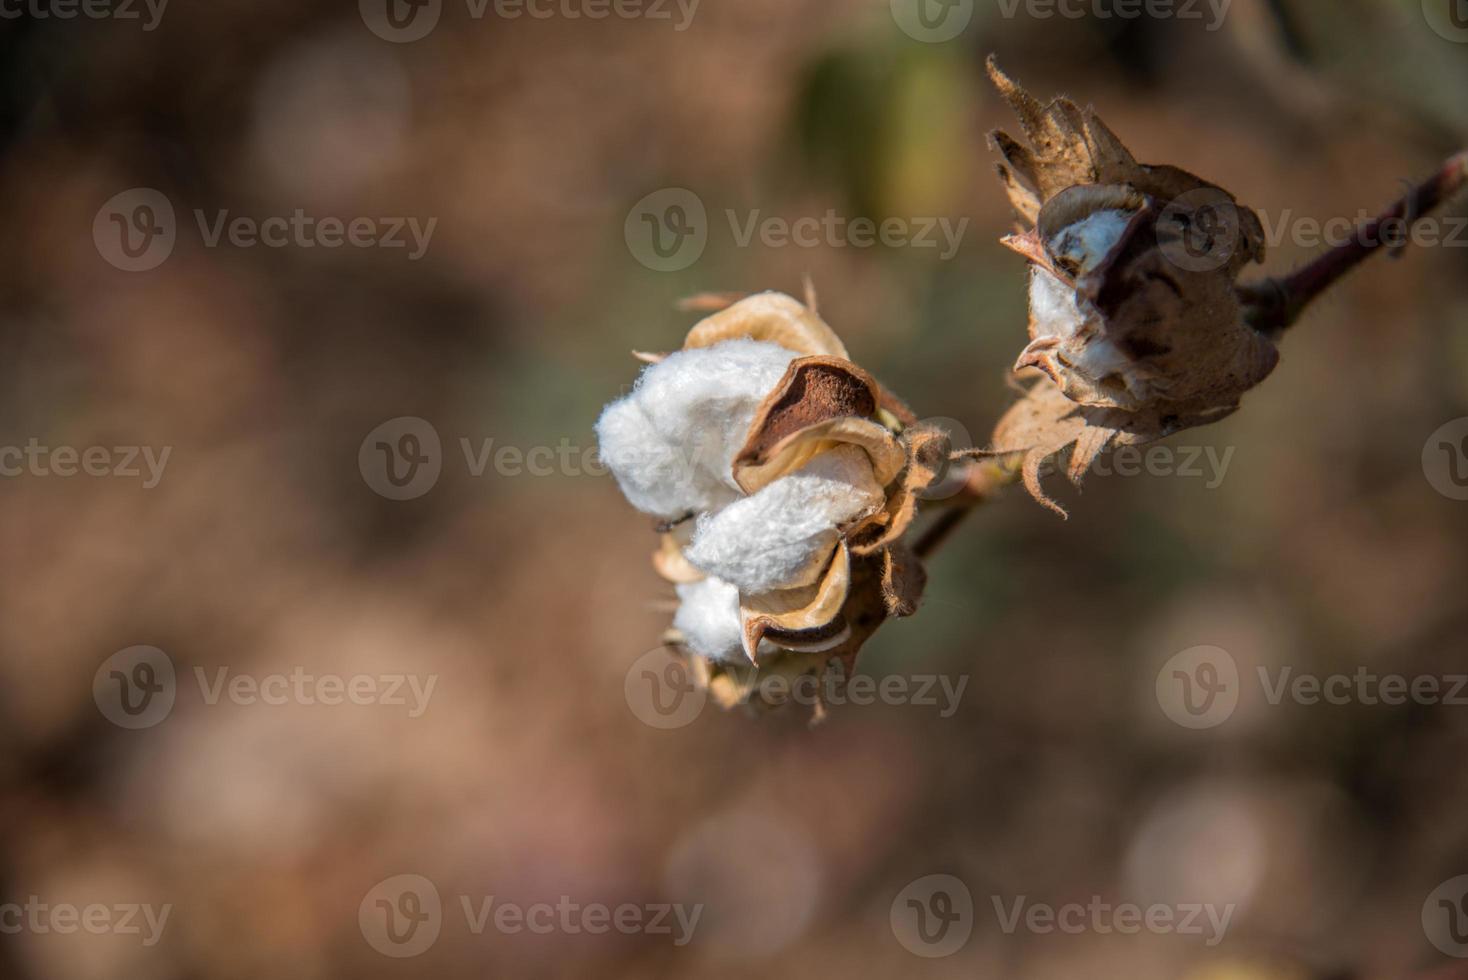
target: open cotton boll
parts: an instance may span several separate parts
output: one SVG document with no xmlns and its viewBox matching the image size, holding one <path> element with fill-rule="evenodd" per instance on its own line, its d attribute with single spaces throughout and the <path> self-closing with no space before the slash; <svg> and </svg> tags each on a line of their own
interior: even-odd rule
<svg viewBox="0 0 1468 980">
<path fill-rule="evenodd" d="M 606 407 L 596 426 L 600 458 L 611 469 L 628 501 L 641 511 L 666 518 L 719 508 L 740 496 L 732 475 L 732 459 L 745 443 L 756 409 L 779 381 L 795 353 L 777 345 L 741 339 L 674 353 L 644 371 L 632 393 Z"/>
<path fill-rule="evenodd" d="M 715 578 L 709 578 L 693 583 L 676 585 L 680 603 L 672 625 L 683 634 L 685 644 L 694 652 L 710 659 L 724 661 L 747 661 L 743 646 L 738 589 L 731 584 Z"/>
<path fill-rule="evenodd" d="M 804 467 L 773 482 L 751 496 L 736 501 L 714 514 L 701 516 L 685 557 L 700 570 L 737 586 L 740 591 L 752 595 L 809 585 L 819 578 L 837 542 L 839 526 L 876 512 L 885 501 L 883 489 L 875 480 L 870 459 L 861 448 L 845 445 L 821 453 Z"/>
<path fill-rule="evenodd" d="M 1059 260 L 1070 260 L 1077 268 L 1077 274 L 1083 275 L 1094 270 L 1119 242 L 1133 216 L 1133 212 L 1110 209 L 1097 211 L 1061 230 L 1047 242 L 1048 250 Z"/>
</svg>

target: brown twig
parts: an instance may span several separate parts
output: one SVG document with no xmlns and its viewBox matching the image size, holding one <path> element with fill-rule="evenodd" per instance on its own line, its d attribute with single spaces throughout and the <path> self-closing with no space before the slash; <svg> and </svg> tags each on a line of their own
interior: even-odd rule
<svg viewBox="0 0 1468 980">
<path fill-rule="evenodd" d="M 1468 150 L 1451 157 L 1433 177 L 1416 187 L 1385 212 L 1359 226 L 1351 241 L 1333 248 L 1292 274 L 1241 285 L 1239 291 L 1249 323 L 1262 332 L 1275 336 L 1295 323 L 1308 305 L 1352 269 L 1380 250 L 1401 248 L 1412 225 L 1468 185 Z"/>
<path fill-rule="evenodd" d="M 1013 463 L 996 457 L 968 465 L 965 481 L 958 493 L 947 501 L 948 506 L 921 535 L 914 545 L 914 551 L 919 558 L 926 559 L 936 552 L 968 515 L 980 504 L 992 498 L 1002 489 L 1019 479 L 1019 467 Z"/>
</svg>

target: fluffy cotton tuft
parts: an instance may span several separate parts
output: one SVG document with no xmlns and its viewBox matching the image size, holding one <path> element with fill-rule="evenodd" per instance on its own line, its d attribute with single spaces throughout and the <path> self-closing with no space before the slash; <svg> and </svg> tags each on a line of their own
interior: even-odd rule
<svg viewBox="0 0 1468 980">
<path fill-rule="evenodd" d="M 674 627 L 683 634 L 685 644 L 694 652 L 712 660 L 725 661 L 747 661 L 743 648 L 738 589 L 733 585 L 715 578 L 708 578 L 697 582 L 675 586 L 681 603 L 674 617 Z"/>
<path fill-rule="evenodd" d="M 883 488 L 877 484 L 868 455 L 856 446 L 841 446 L 818 455 L 803 468 L 774 481 L 750 497 L 737 500 L 716 513 L 700 516 L 691 545 L 684 552 L 689 561 L 702 571 L 730 583 L 746 594 L 757 594 L 809 585 L 818 579 L 839 539 L 838 527 L 875 512 L 884 502 Z"/>
<path fill-rule="evenodd" d="M 1048 248 L 1057 259 L 1070 259 L 1077 265 L 1080 275 L 1095 269 L 1117 244 L 1128 227 L 1134 212 L 1111 209 L 1097 211 L 1063 229 L 1048 241 Z"/>
<path fill-rule="evenodd" d="M 732 476 L 732 458 L 743 446 L 758 406 L 777 384 L 796 353 L 777 345 L 741 339 L 674 353 L 644 371 L 632 393 L 605 408 L 596 428 L 601 459 L 612 471 L 629 502 L 643 512 L 666 518 L 721 508 L 741 496 Z"/>
</svg>

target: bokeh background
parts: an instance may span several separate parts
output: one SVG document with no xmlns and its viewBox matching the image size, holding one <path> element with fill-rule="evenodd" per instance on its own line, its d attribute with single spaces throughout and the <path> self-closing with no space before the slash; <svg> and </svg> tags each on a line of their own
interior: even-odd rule
<svg viewBox="0 0 1468 980">
<path fill-rule="evenodd" d="M 650 977 L 1323 978 L 1462 975 L 1423 919 L 1433 890 L 1468 871 L 1468 705 L 1269 704 L 1254 673 L 1441 675 L 1468 671 L 1467 504 L 1437 491 L 1422 467 L 1428 436 L 1468 412 L 1468 247 L 1413 248 L 1360 270 L 1286 338 L 1281 366 L 1232 419 L 1173 441 L 1232 455 L 1222 482 L 1178 476 L 1093 477 L 1063 522 L 1015 491 L 974 515 L 932 565 L 926 605 L 915 619 L 888 625 L 861 656 L 864 674 L 967 678 L 956 712 L 911 703 L 837 708 L 815 729 L 800 709 L 757 719 L 708 707 L 680 728 L 658 729 L 629 700 L 629 669 L 659 642 L 672 596 L 649 568 L 650 524 L 582 460 L 598 410 L 637 376 L 629 351 L 673 349 L 694 319 L 674 305 L 692 292 L 819 289 L 823 312 L 859 360 L 926 415 L 981 443 L 1014 394 L 1004 380 L 1025 332 L 1024 264 L 996 243 L 1011 224 L 984 135 L 1009 119 L 981 73 L 988 52 L 1034 91 L 1092 101 L 1142 160 L 1174 163 L 1218 181 L 1277 224 L 1378 210 L 1468 140 L 1468 48 L 1415 0 L 1234 0 L 1221 22 L 1175 17 L 1040 16 L 1049 6 L 978 0 L 961 34 L 937 43 L 904 32 L 887 0 L 703 0 L 689 23 L 646 17 L 507 17 L 444 0 L 436 27 L 410 44 L 383 38 L 382 2 L 218 0 L 122 16 L 59 18 L 55 2 L 0 21 L 0 445 L 172 449 L 162 479 L 24 472 L 0 480 L 0 892 L 7 903 L 171 905 L 160 940 L 25 928 L 0 933 L 0 976 L 20 978 Z M 692 942 L 677 948 L 666 935 L 473 932 L 459 904 L 498 901 L 704 905 Z M 967 219 L 960 249 L 740 246 L 723 215 Z M 1222 943 L 1195 934 L 1003 931 L 993 902 L 1210 904 L 1235 908 Z M 193 214 L 264 217 L 436 219 L 429 248 L 209 245 Z M 194 672 L 210 677 L 432 675 L 437 687 L 419 717 L 395 705 L 209 702 Z M 1222 648 L 1241 671 L 1237 710 L 1212 728 L 1175 725 L 1160 706 L 1156 679 L 1171 656 L 1203 644 Z M 369 432 L 401 416 L 423 419 L 441 439 L 439 479 L 412 500 L 376 493 L 358 454 Z M 639 200 L 669 187 L 691 190 L 708 209 L 708 247 L 686 269 L 658 272 L 625 229 Z M 404 873 L 431 880 L 444 906 L 438 940 L 413 959 L 382 955 L 369 940 L 373 888 Z M 970 938 L 950 957 L 920 957 L 893 903 L 911 883 L 938 873 L 963 881 L 974 903 Z M 139 644 L 164 650 L 178 677 L 168 716 L 134 731 L 108 720 L 103 661 Z M 159 192 L 174 210 L 172 251 L 145 271 L 122 270 L 107 208 L 131 218 L 140 188 Z M 460 439 L 476 448 L 572 447 L 577 462 L 541 476 L 467 465 Z M 1316 250 L 1289 233 L 1272 242 L 1271 272 L 1305 262 Z"/>
</svg>

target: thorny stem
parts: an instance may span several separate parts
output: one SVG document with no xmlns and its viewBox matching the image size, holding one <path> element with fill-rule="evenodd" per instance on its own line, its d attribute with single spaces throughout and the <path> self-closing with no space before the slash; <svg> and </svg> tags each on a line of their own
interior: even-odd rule
<svg viewBox="0 0 1468 980">
<path fill-rule="evenodd" d="M 1003 488 L 1017 481 L 1020 475 L 1018 463 L 1005 461 L 999 458 L 987 458 L 968 466 L 965 481 L 957 494 L 945 502 L 949 505 L 924 532 L 915 543 L 914 550 L 919 559 L 927 559 L 941 546 L 972 510 L 993 497 Z"/>
<path fill-rule="evenodd" d="M 1393 252 L 1405 245 L 1410 226 L 1468 185 L 1468 151 L 1463 151 L 1446 161 L 1434 176 L 1412 190 L 1385 212 L 1360 226 L 1351 241 L 1333 248 L 1294 273 L 1242 285 L 1238 289 L 1250 326 L 1275 337 L 1296 322 L 1307 306 L 1352 269 L 1383 248 Z"/>
</svg>

